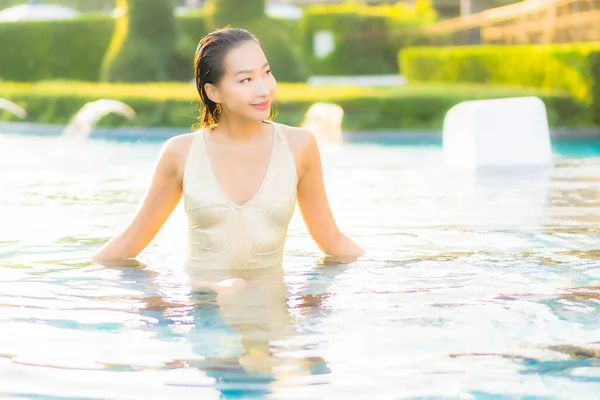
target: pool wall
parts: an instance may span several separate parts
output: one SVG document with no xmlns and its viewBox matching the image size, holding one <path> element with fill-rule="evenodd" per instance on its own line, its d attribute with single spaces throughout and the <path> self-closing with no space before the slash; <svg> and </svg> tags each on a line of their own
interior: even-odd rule
<svg viewBox="0 0 600 400">
<path fill-rule="evenodd" d="M 425 142 L 430 143 L 441 143 L 442 130 L 384 130 L 380 131 L 370 131 L 348 132 L 343 133 L 345 140 L 352 142 L 375 142 L 379 143 L 392 142 L 396 143 L 405 141 L 411 143 Z M 119 140 L 165 140 L 176 135 L 189 132 L 184 129 L 177 127 L 143 127 L 97 127 L 89 137 Z M 65 127 L 64 125 L 20 122 L 0 122 L 0 133 L 23 134 L 45 136 L 59 136 Z M 566 128 L 556 127 L 550 129 L 551 137 L 558 139 L 600 139 L 600 128 Z"/>
</svg>

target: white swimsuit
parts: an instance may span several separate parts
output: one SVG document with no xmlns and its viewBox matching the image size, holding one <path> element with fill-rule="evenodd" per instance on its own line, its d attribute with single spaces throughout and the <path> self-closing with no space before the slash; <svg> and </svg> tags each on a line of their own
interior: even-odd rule
<svg viewBox="0 0 600 400">
<path fill-rule="evenodd" d="M 297 173 L 294 158 L 279 124 L 273 123 L 273 145 L 271 157 L 262 185 L 252 199 L 240 206 L 231 201 L 222 191 L 214 174 L 207 154 L 204 130 L 195 132 L 185 164 L 183 183 L 185 210 L 188 217 L 189 231 L 186 264 L 189 268 L 207 270 L 225 270 L 255 269 L 282 265 L 283 250 L 290 221 L 295 209 L 296 199 Z"/>
</svg>

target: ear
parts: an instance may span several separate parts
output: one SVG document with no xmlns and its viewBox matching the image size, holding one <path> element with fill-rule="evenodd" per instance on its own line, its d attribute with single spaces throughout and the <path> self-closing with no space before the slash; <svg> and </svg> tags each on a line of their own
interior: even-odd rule
<svg viewBox="0 0 600 400">
<path fill-rule="evenodd" d="M 207 95 L 210 100 L 216 103 L 220 103 L 221 101 L 219 92 L 218 87 L 210 83 L 206 83 L 204 87 L 205 90 Z"/>
</svg>

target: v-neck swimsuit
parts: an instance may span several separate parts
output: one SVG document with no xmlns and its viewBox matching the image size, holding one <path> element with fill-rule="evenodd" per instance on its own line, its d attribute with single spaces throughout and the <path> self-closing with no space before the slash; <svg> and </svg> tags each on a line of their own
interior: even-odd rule
<svg viewBox="0 0 600 400">
<path fill-rule="evenodd" d="M 206 147 L 204 130 L 193 133 L 193 138 L 185 164 L 183 180 L 184 205 L 188 221 L 188 248 L 186 258 L 186 266 L 191 269 L 213 270 L 234 269 L 253 269 L 278 266 L 282 263 L 284 246 L 290 221 L 295 209 L 296 201 L 297 175 L 294 157 L 278 124 L 273 122 L 273 144 L 271 158 L 261 186 L 253 197 L 243 205 L 238 205 L 229 199 L 222 190 L 212 169 Z"/>
</svg>

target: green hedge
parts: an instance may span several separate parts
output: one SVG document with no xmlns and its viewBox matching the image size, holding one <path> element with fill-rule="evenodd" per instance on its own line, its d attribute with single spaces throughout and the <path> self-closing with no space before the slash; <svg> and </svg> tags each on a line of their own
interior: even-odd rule
<svg viewBox="0 0 600 400">
<path fill-rule="evenodd" d="M 174 14 L 175 4 L 173 0 L 117 0 L 117 8 L 122 11 L 116 22 L 116 28 L 113 34 L 110 46 L 104 58 L 101 73 L 101 80 L 116 82 L 142 82 L 171 80 L 173 74 L 171 61 L 175 52 L 178 29 Z"/>
<path fill-rule="evenodd" d="M 200 39 L 210 31 L 206 18 L 202 12 L 196 12 L 183 15 L 177 17 L 178 27 L 179 33 L 172 61 L 172 79 L 179 81 L 190 81 L 194 79 L 193 60 L 194 54 Z"/>
<path fill-rule="evenodd" d="M 245 22 L 251 20 L 261 19 L 265 17 L 266 0 L 212 0 L 213 11 L 211 14 L 211 19 L 212 25 L 216 28 L 220 28 L 224 26 L 229 25 L 236 27 Z"/>
<path fill-rule="evenodd" d="M 75 9 L 79 11 L 102 11 L 111 10 L 114 5 L 114 0 L 41 0 L 46 4 L 55 4 L 64 6 Z M 0 9 L 22 4 L 27 2 L 23 0 L 0 0 Z"/>
<path fill-rule="evenodd" d="M 563 90 L 569 93 L 576 99 L 587 103 L 593 120 L 600 125 L 600 42 L 575 44 L 504 46 L 481 46 L 418 48 L 405 49 L 398 54 L 404 76 L 411 82 L 480 83 L 538 88 L 548 90 Z"/>
<path fill-rule="evenodd" d="M 278 80 L 284 82 L 303 81 L 309 75 L 335 75 L 397 73 L 396 52 L 402 47 L 419 44 L 421 38 L 416 28 L 435 19 L 435 13 L 430 0 L 415 0 L 414 7 L 404 4 L 371 6 L 355 3 L 310 6 L 306 8 L 304 17 L 299 21 L 287 21 L 265 17 L 248 19 L 232 26 L 246 27 L 259 37 L 272 64 Z M 106 15 L 94 15 L 71 21 L 42 21 L 0 24 L 0 81 L 32 81 L 58 79 L 97 81 L 100 77 L 100 69 L 114 31 L 115 21 Z M 213 19 L 214 13 L 219 10 L 209 3 L 205 10 L 176 17 L 179 35 L 171 61 L 169 76 L 171 80 L 191 80 L 193 76 L 193 54 L 200 38 L 218 26 Z M 315 33 L 323 29 L 334 29 L 335 51 L 320 60 L 313 56 L 313 38 Z M 220 22 L 226 21 L 227 15 L 221 15 Z M 225 3 L 233 0 L 218 0 Z"/>
<path fill-rule="evenodd" d="M 414 7 L 401 3 L 391 5 L 387 4 L 376 6 L 350 2 L 339 4 L 312 5 L 304 9 L 305 13 L 300 25 L 305 57 L 310 71 L 315 75 L 354 75 L 396 73 L 398 68 L 396 57 L 398 49 L 408 45 L 418 44 L 420 36 L 416 28 L 435 20 L 435 13 L 429 0 L 416 0 Z M 314 36 L 320 30 L 332 31 L 334 42 L 334 51 L 322 58 L 314 56 Z"/>
<path fill-rule="evenodd" d="M 93 16 L 76 20 L 49 22 L 38 21 L 0 24 L 0 80 L 33 81 L 48 79 L 68 79 L 94 81 L 98 80 L 100 75 L 100 69 L 104 55 L 108 48 L 114 27 L 114 20 L 103 16 Z"/>
<path fill-rule="evenodd" d="M 115 26 L 115 22 L 112 18 L 104 16 L 92 16 L 70 21 L 42 21 L 0 24 L 0 81 L 18 81 L 22 82 L 62 79 L 94 82 L 99 80 L 102 62 L 110 43 Z M 283 21 L 265 18 L 258 23 L 248 26 L 259 38 L 272 64 L 278 80 L 284 82 L 305 80 L 307 73 L 299 50 L 293 37 L 286 38 L 288 29 L 294 25 Z M 199 40 L 211 30 L 202 12 L 177 16 L 177 24 L 179 35 L 171 61 L 170 72 L 170 80 L 189 81 L 193 80 L 193 56 Z"/>
<path fill-rule="evenodd" d="M 338 103 L 345 111 L 343 127 L 346 131 L 420 129 L 441 129 L 445 113 L 457 103 L 466 100 L 531 95 L 538 95 L 546 102 L 550 123 L 554 126 L 589 126 L 585 105 L 568 95 L 542 93 L 534 90 L 499 88 L 477 85 L 409 85 L 405 87 L 388 88 L 328 87 L 313 87 L 303 84 L 280 84 L 276 103 L 279 108 L 278 122 L 296 125 L 300 124 L 307 110 L 313 103 L 321 101 Z M 181 127 L 183 131 L 194 124 L 198 115 L 195 89 L 192 84 L 172 83 L 142 84 L 104 84 L 61 82 L 42 82 L 38 83 L 0 83 L 0 93 L 27 109 L 30 122 L 65 124 L 87 102 L 102 98 L 110 98 L 124 101 L 137 111 L 136 121 L 129 122 L 120 117 L 112 116 L 101 121 L 104 126 L 132 125 L 153 127 L 168 126 Z M 7 113 L 0 112 L 0 119 L 16 120 Z"/>
</svg>

